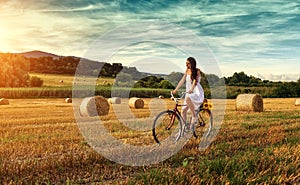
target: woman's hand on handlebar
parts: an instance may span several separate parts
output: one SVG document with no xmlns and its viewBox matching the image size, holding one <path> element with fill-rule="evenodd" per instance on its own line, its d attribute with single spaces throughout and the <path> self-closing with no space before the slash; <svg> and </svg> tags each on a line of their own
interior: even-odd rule
<svg viewBox="0 0 300 185">
<path fill-rule="evenodd" d="M 171 94 L 175 95 L 177 91 L 176 89 L 170 92 L 173 93 Z"/>
</svg>

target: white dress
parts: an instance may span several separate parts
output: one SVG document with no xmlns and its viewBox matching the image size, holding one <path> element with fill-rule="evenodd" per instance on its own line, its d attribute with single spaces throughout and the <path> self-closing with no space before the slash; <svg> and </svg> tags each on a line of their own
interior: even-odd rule
<svg viewBox="0 0 300 185">
<path fill-rule="evenodd" d="M 199 76 L 198 80 L 197 78 L 197 83 L 194 89 L 194 92 L 189 94 L 188 92 L 185 97 L 184 104 L 186 104 L 186 98 L 189 97 L 193 103 L 196 109 L 203 103 L 204 99 L 204 91 L 201 85 L 200 86 L 200 81 L 201 77 Z M 186 92 L 187 92 L 191 89 L 192 85 L 191 76 L 187 74 L 186 77 Z"/>
</svg>

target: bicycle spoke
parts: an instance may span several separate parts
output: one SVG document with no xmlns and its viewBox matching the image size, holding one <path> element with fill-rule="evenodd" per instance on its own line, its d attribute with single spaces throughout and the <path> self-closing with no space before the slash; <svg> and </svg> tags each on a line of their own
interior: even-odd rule
<svg viewBox="0 0 300 185">
<path fill-rule="evenodd" d="M 165 111 L 160 113 L 156 118 L 154 122 L 152 130 L 154 138 L 157 143 L 160 143 L 167 140 L 172 141 L 176 141 L 179 139 L 181 132 L 181 123 L 180 119 L 173 111 L 169 110 L 170 111 Z"/>
</svg>

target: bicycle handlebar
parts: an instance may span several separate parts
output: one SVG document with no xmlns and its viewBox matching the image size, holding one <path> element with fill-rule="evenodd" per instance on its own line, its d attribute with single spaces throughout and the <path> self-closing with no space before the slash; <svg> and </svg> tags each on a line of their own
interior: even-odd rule
<svg viewBox="0 0 300 185">
<path fill-rule="evenodd" d="M 171 99 L 177 101 L 183 98 L 184 96 L 187 92 L 183 92 L 180 94 L 182 94 L 179 98 L 175 98 L 172 91 L 171 92 Z"/>
</svg>

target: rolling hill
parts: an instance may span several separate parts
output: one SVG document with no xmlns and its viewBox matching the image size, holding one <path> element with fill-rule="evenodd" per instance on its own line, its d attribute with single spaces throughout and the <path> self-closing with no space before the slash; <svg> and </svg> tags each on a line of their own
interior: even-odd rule
<svg viewBox="0 0 300 185">
<path fill-rule="evenodd" d="M 57 59 L 63 56 L 56 55 L 51 53 L 35 50 L 33 51 L 24 52 L 20 53 L 16 53 L 16 54 L 20 54 L 27 58 L 34 58 L 47 57 L 51 57 L 55 59 Z"/>
</svg>

